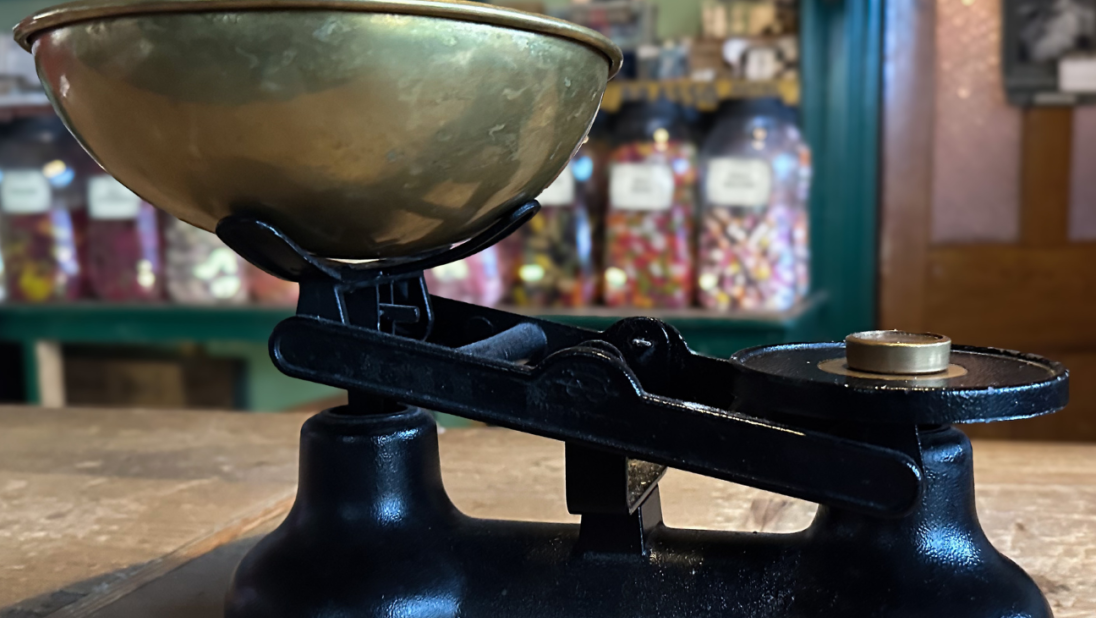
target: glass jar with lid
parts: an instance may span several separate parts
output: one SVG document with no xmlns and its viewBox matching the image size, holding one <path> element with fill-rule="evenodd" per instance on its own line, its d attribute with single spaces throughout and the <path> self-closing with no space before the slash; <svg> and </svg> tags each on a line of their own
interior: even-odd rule
<svg viewBox="0 0 1096 618">
<path fill-rule="evenodd" d="M 615 146 L 610 156 L 608 200 L 605 222 L 605 255 L 603 271 L 605 305 L 644 308 L 682 308 L 692 304 L 694 283 L 693 234 L 695 213 L 696 151 L 689 138 L 680 107 L 661 99 L 656 103 L 630 104 L 622 111 L 617 124 Z"/>
<path fill-rule="evenodd" d="M 537 199 L 542 208 L 538 214 L 506 241 L 504 247 L 513 246 L 511 268 L 513 272 L 512 299 L 517 305 L 579 307 L 591 305 L 596 298 L 598 277 L 595 241 L 602 217 L 605 183 L 606 143 L 604 139 L 603 117 L 601 113 L 590 135 L 560 175 Z"/>
<path fill-rule="evenodd" d="M 7 296 L 13 301 L 36 302 L 74 300 L 84 295 L 86 289 L 85 244 L 86 208 L 85 183 L 79 172 L 86 155 L 55 116 L 43 116 L 16 121 L 0 150 L 0 215 L 0 246 L 3 252 Z"/>
<path fill-rule="evenodd" d="M 809 151 L 785 108 L 776 100 L 730 101 L 721 107 L 719 120 L 706 141 L 701 153 L 701 209 L 698 239 L 698 302 L 702 307 L 721 310 L 787 310 L 805 293 L 809 259 L 807 248 L 806 185 L 809 181 Z"/>
<path fill-rule="evenodd" d="M 99 170 L 98 174 L 91 175 L 87 180 L 88 226 L 87 239 L 91 287 L 95 296 L 103 300 L 120 302 L 135 301 L 157 301 L 163 298 L 164 282 L 163 245 L 157 210 L 109 175 Z"/>
</svg>

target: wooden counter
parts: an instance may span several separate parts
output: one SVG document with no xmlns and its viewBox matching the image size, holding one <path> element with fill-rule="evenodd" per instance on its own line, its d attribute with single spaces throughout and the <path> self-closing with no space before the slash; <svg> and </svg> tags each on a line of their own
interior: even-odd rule
<svg viewBox="0 0 1096 618">
<path fill-rule="evenodd" d="M 0 408 L 0 617 L 203 618 L 218 616 L 229 573 L 256 538 L 279 522 L 292 502 L 296 471 L 297 432 L 306 415 L 271 415 L 231 413 Z M 1033 575 L 1049 598 L 1057 618 L 1096 617 L 1096 446 L 982 442 L 975 445 L 979 514 L 992 541 Z M 500 429 L 473 429 L 448 431 L 441 440 L 444 479 L 456 505 L 472 515 L 530 520 L 575 521 L 564 509 L 562 444 Z M 669 525 L 737 530 L 791 531 L 808 525 L 814 505 L 674 470 L 661 484 L 665 519 Z"/>
</svg>

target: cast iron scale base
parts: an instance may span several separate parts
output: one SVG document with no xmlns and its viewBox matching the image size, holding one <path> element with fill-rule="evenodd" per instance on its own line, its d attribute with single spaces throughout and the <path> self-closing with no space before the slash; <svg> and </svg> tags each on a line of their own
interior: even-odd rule
<svg viewBox="0 0 1096 618">
<path fill-rule="evenodd" d="M 950 359 L 967 373 L 948 379 L 850 377 L 821 370 L 818 364 L 845 356 L 842 343 L 774 346 L 744 350 L 727 361 L 693 354 L 673 327 L 651 318 L 625 318 L 601 333 L 429 296 L 421 271 L 463 257 L 499 240 L 537 212 L 536 202 L 521 207 L 482 235 L 453 249 L 407 261 L 349 265 L 310 256 L 271 225 L 239 215 L 222 221 L 217 232 L 234 249 L 267 272 L 302 285 L 297 315 L 277 325 L 269 344 L 277 368 L 290 376 L 348 389 L 351 403 L 310 418 L 302 430 L 299 491 L 286 522 L 257 545 L 240 565 L 226 601 L 228 618 L 499 617 L 1048 618 L 1052 612 L 1032 579 L 988 543 L 975 514 L 970 443 L 949 423 L 1005 420 L 1052 412 L 1067 403 L 1067 374 L 1061 365 L 1036 357 L 992 349 L 956 347 Z M 566 442 L 567 505 L 580 525 L 480 520 L 463 515 L 452 505 L 441 483 L 436 433 L 433 420 L 416 405 Z M 821 506 L 810 528 L 795 534 L 756 534 L 672 529 L 662 524 L 657 482 L 669 466 L 816 502 Z"/>
</svg>

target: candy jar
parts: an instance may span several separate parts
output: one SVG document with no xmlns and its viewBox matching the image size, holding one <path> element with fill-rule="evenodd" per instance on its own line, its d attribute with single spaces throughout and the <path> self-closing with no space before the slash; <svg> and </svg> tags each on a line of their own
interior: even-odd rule
<svg viewBox="0 0 1096 618">
<path fill-rule="evenodd" d="M 89 177 L 87 184 L 88 222 L 87 238 L 91 287 L 95 297 L 109 301 L 154 301 L 162 299 L 164 286 L 163 245 L 156 209 L 132 192 L 111 176 L 101 173 Z"/>
<path fill-rule="evenodd" d="M 497 245 L 493 245 L 467 258 L 428 270 L 424 273 L 428 289 L 433 294 L 454 300 L 485 306 L 492 306 L 498 303 L 503 295 L 503 278 L 500 251 Z"/>
<path fill-rule="evenodd" d="M 514 283 L 511 292 L 514 303 L 519 305 L 576 307 L 589 306 L 596 298 L 598 273 L 595 261 L 595 235 L 601 214 L 604 191 L 605 153 L 595 136 L 585 143 L 556 180 L 537 197 L 542 210 L 512 236 L 515 248 L 511 262 Z"/>
<path fill-rule="evenodd" d="M 165 245 L 166 287 L 171 300 L 184 304 L 209 304 L 216 303 L 241 304 L 247 301 L 247 291 L 244 272 L 244 261 L 214 234 L 188 224 L 168 215 L 162 214 Z"/>
<path fill-rule="evenodd" d="M 639 308 L 684 308 L 692 303 L 694 282 L 692 241 L 695 213 L 696 149 L 689 141 L 679 107 L 668 101 L 660 101 L 654 104 L 629 105 L 621 114 L 617 127 L 617 144 L 610 155 L 608 204 L 605 222 L 604 301 L 607 306 L 631 306 Z"/>
<path fill-rule="evenodd" d="M 813 173 L 813 163 L 811 150 L 797 126 L 795 115 L 792 109 L 785 107 L 789 143 L 797 149 L 799 162 L 797 185 L 793 218 L 793 244 L 795 256 L 797 291 L 800 298 L 805 297 L 810 289 L 810 255 L 809 214 L 810 190 Z"/>
<path fill-rule="evenodd" d="M 806 146 L 778 101 L 766 100 L 728 102 L 721 108 L 719 120 L 703 146 L 701 157 L 701 210 L 698 240 L 698 301 L 702 307 L 721 310 L 786 310 L 798 300 L 805 290 L 801 271 L 807 256 L 799 255 L 806 247 L 806 211 L 801 184 L 806 181 L 801 168 Z"/>
<path fill-rule="evenodd" d="M 78 299 L 85 292 L 84 235 L 86 220 L 84 185 L 76 170 L 80 167 L 83 154 L 58 119 L 53 116 L 21 120 L 12 130 L 0 152 L 0 213 L 4 214 L 0 228 L 0 245 L 3 251 L 7 296 L 14 301 L 37 302 Z"/>
</svg>

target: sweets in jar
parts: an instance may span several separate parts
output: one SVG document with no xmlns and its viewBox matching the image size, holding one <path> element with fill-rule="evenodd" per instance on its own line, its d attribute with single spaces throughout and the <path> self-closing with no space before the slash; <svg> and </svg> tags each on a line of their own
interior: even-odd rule
<svg viewBox="0 0 1096 618">
<path fill-rule="evenodd" d="M 19 122 L 9 135 L 0 154 L 0 209 L 3 219 L 0 229 L 0 246 L 3 252 L 7 297 L 13 301 L 38 302 L 78 299 L 85 292 L 84 235 L 86 216 L 83 186 L 73 156 L 86 156 L 74 148 L 75 143 L 56 118 L 35 118 Z"/>
<path fill-rule="evenodd" d="M 248 289 L 252 300 L 260 304 L 270 305 L 295 306 L 299 296 L 299 284 L 294 282 L 284 280 L 269 274 L 255 266 L 245 261 L 244 266 L 244 271 Z"/>
<path fill-rule="evenodd" d="M 428 289 L 432 294 L 451 299 L 484 306 L 493 306 L 501 300 L 504 291 L 502 269 L 498 245 L 493 245 L 467 258 L 427 270 L 424 274 Z"/>
<path fill-rule="evenodd" d="M 604 303 L 609 306 L 630 306 L 640 308 L 684 308 L 692 303 L 694 278 L 692 245 L 695 213 L 696 155 L 694 146 L 687 140 L 677 107 L 664 101 L 653 106 L 627 109 L 623 114 L 619 126 L 619 143 L 610 155 L 608 204 L 605 220 L 605 253 L 603 275 Z"/>
<path fill-rule="evenodd" d="M 147 203 L 109 175 L 100 174 L 90 177 L 87 182 L 88 224 L 87 238 L 91 287 L 95 297 L 109 301 L 153 301 L 162 299 L 164 286 L 163 246 L 156 209 Z"/>
<path fill-rule="evenodd" d="M 238 304 L 246 302 L 247 298 L 243 260 L 214 234 L 188 224 L 166 214 L 162 214 L 165 249 L 165 264 L 166 286 L 169 297 L 174 301 L 186 304 L 212 304 L 217 303 Z"/>
<path fill-rule="evenodd" d="M 794 212 L 793 239 L 796 267 L 796 275 L 799 297 L 805 297 L 810 289 L 810 278 L 811 260 L 809 227 L 810 223 L 809 199 L 813 170 L 812 154 L 808 144 L 796 126 L 793 119 L 789 119 L 788 139 L 797 149 L 799 156 L 798 179 Z"/>
<path fill-rule="evenodd" d="M 583 146 L 557 179 L 537 198 L 542 207 L 539 213 L 514 234 L 515 246 L 513 262 L 514 282 L 511 292 L 513 301 L 518 305 L 578 307 L 590 305 L 596 297 L 598 276 L 595 261 L 595 240 L 600 197 L 599 174 L 602 163 L 595 148 L 588 145 Z"/>
<path fill-rule="evenodd" d="M 701 159 L 701 211 L 698 235 L 697 288 L 698 303 L 703 307 L 720 310 L 787 310 L 805 293 L 807 225 L 801 170 L 803 144 L 789 124 L 778 102 L 762 100 L 724 104 L 719 121 L 704 144 Z"/>
</svg>

